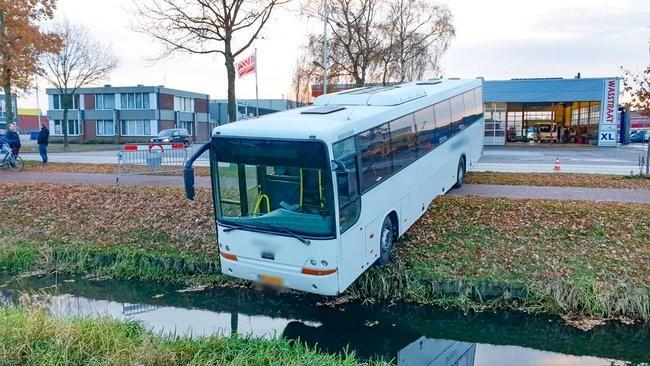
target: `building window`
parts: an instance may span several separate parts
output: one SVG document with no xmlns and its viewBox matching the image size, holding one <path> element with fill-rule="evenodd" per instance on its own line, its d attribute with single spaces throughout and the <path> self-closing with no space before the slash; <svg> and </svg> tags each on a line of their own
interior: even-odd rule
<svg viewBox="0 0 650 366">
<path fill-rule="evenodd" d="M 62 110 L 64 106 L 63 103 L 64 99 L 62 95 L 58 94 L 54 95 L 52 95 L 53 99 L 53 110 Z M 79 95 L 73 95 L 72 98 L 72 106 L 67 109 L 78 109 L 79 101 Z"/>
<path fill-rule="evenodd" d="M 174 110 L 177 111 L 185 112 L 189 112 L 193 113 L 194 111 L 194 99 L 192 98 L 187 98 L 175 96 L 174 99 Z"/>
<path fill-rule="evenodd" d="M 485 103 L 485 110 L 484 114 L 485 118 L 485 137 L 495 137 L 493 142 L 498 141 L 505 136 L 505 123 L 506 107 L 505 103 Z"/>
<path fill-rule="evenodd" d="M 120 95 L 121 101 L 121 109 L 150 109 L 149 93 L 123 93 Z"/>
<path fill-rule="evenodd" d="M 178 125 L 179 128 L 182 128 L 187 130 L 190 136 L 193 136 L 194 134 L 194 122 L 190 121 L 180 121 Z"/>
<path fill-rule="evenodd" d="M 554 121 L 555 117 L 554 115 L 554 111 L 524 111 L 524 119 L 527 121 Z"/>
<path fill-rule="evenodd" d="M 595 125 L 600 123 L 600 103 L 592 103 L 590 107 L 589 124 Z"/>
<path fill-rule="evenodd" d="M 122 136 L 151 136 L 151 125 L 150 120 L 121 120 L 122 128 Z"/>
<path fill-rule="evenodd" d="M 115 95 L 113 94 L 96 94 L 95 97 L 95 109 L 99 110 L 104 109 L 108 110 L 110 109 L 114 109 L 115 105 Z"/>
<path fill-rule="evenodd" d="M 113 136 L 116 134 L 115 123 L 113 120 L 97 120 L 96 125 L 96 136 Z"/>
<path fill-rule="evenodd" d="M 80 135 L 80 124 L 78 120 L 68 120 L 67 127 L 69 137 L 70 136 L 76 136 Z M 52 135 L 57 136 L 64 136 L 64 131 L 63 120 L 56 120 L 52 121 L 52 131 Z"/>
</svg>

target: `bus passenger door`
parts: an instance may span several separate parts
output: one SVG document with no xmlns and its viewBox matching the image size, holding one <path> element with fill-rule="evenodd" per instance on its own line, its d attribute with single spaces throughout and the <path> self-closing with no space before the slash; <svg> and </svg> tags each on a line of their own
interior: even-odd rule
<svg viewBox="0 0 650 366">
<path fill-rule="evenodd" d="M 334 181 L 337 189 L 339 226 L 340 234 L 339 281 L 341 290 L 347 288 L 367 267 L 365 263 L 365 248 L 363 224 L 359 219 L 361 215 L 361 197 L 359 187 L 358 164 L 355 138 L 351 137 L 333 144 L 334 163 L 336 164 Z"/>
<path fill-rule="evenodd" d="M 339 273 L 340 289 L 342 290 L 346 288 L 359 277 L 360 274 L 367 269 L 365 251 L 365 247 L 363 226 L 358 222 L 342 234 L 340 242 L 341 254 L 340 258 Z"/>
</svg>

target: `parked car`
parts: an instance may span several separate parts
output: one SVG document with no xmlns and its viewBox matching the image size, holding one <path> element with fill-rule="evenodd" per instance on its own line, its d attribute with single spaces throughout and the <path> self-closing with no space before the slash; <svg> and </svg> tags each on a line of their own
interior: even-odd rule
<svg viewBox="0 0 650 366">
<path fill-rule="evenodd" d="M 536 125 L 537 129 L 534 141 L 539 142 L 553 142 L 553 143 L 557 142 L 558 132 L 558 128 L 557 124 L 553 123 L 540 123 Z"/>
<path fill-rule="evenodd" d="M 187 129 L 167 129 L 159 132 L 157 136 L 151 139 L 151 143 L 183 143 L 186 147 L 192 144 L 192 138 Z"/>
<path fill-rule="evenodd" d="M 647 142 L 650 137 L 650 131 L 635 131 L 637 132 L 633 132 L 630 136 L 630 142 L 635 143 L 640 143 Z"/>
</svg>

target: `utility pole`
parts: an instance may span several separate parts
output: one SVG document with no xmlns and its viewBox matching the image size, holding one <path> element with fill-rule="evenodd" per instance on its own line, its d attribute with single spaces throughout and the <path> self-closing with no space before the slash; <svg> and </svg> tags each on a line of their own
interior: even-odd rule
<svg viewBox="0 0 650 366">
<path fill-rule="evenodd" d="M 323 55 L 323 67 L 324 71 L 323 78 L 323 95 L 327 94 L 328 76 L 328 37 L 327 33 L 328 17 L 328 0 L 324 0 L 324 7 L 323 11 L 324 15 L 323 17 L 324 27 Z"/>
<path fill-rule="evenodd" d="M 41 126 L 41 116 L 40 101 L 39 94 L 38 77 L 36 77 L 35 80 L 36 101 L 37 105 L 38 113 L 38 127 L 40 130 Z"/>
<path fill-rule="evenodd" d="M 648 176 L 650 176 L 650 138 L 649 136 L 648 142 L 646 156 L 646 170 L 645 174 Z M 650 54 L 650 40 L 649 38 L 648 43 L 649 47 L 648 48 L 649 56 Z M 650 134 L 650 130 L 645 133 Z M 650 103 L 650 101 L 646 101 L 646 103 Z"/>
</svg>

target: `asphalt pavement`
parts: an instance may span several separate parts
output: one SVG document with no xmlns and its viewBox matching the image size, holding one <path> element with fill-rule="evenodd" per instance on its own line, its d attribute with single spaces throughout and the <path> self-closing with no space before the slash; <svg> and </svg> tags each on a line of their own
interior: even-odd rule
<svg viewBox="0 0 650 366">
<path fill-rule="evenodd" d="M 606 148 L 583 145 L 548 145 L 516 144 L 504 146 L 485 146 L 483 157 L 469 170 L 476 171 L 517 172 L 532 172 L 537 173 L 552 172 L 557 157 L 560 162 L 560 171 L 574 173 L 611 174 L 626 175 L 639 170 L 638 163 L 639 157 L 645 155 L 646 146 L 642 144 L 635 144 L 613 148 Z M 66 163 L 109 164 L 117 164 L 117 151 L 107 151 L 78 152 L 70 153 L 49 153 L 50 162 Z M 39 161 L 41 157 L 36 153 L 25 153 L 20 155 L 25 160 Z M 196 161 L 196 166 L 208 166 L 208 161 L 205 159 Z M 198 149 L 200 145 L 196 143 L 193 148 Z"/>
</svg>

